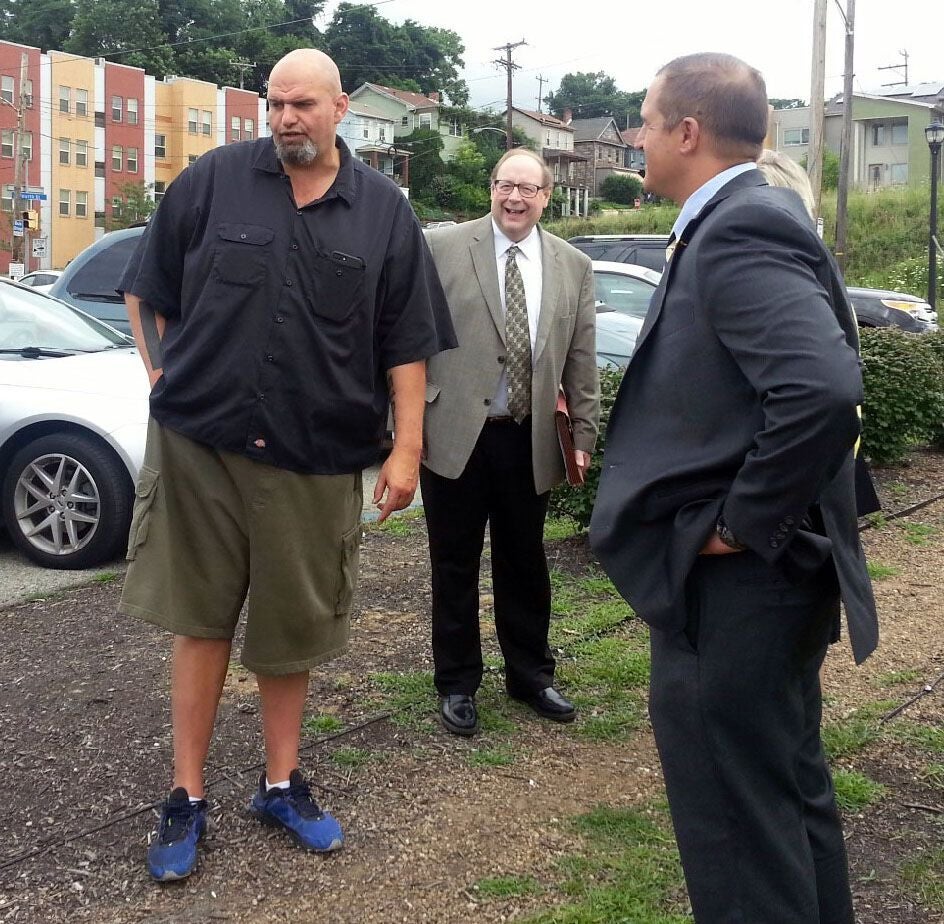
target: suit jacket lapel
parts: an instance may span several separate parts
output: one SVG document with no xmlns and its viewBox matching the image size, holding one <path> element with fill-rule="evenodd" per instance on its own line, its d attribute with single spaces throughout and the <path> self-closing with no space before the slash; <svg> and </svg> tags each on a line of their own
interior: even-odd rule
<svg viewBox="0 0 944 924">
<path fill-rule="evenodd" d="M 534 353 L 534 361 L 538 358 L 546 345 L 553 322 L 557 313 L 559 290 L 557 283 L 559 278 L 558 261 L 559 257 L 558 250 L 549 236 L 539 226 L 542 254 L 542 295 L 538 321 Z"/>
<path fill-rule="evenodd" d="M 668 285 L 674 270 L 685 249 L 700 225 L 719 203 L 740 189 L 752 186 L 767 185 L 759 171 L 752 170 L 738 175 L 723 186 L 685 227 L 681 237 L 677 242 L 673 256 L 668 262 L 664 271 L 659 285 L 653 294 L 647 314 L 638 336 L 634 353 L 639 349 L 658 319 L 664 304 Z"/>
<path fill-rule="evenodd" d="M 473 267 L 484 298 L 496 328 L 504 345 L 506 336 L 504 315 L 502 310 L 496 261 L 494 235 L 491 222 L 491 215 L 479 220 L 479 226 L 475 229 L 470 247 L 470 253 Z"/>
</svg>

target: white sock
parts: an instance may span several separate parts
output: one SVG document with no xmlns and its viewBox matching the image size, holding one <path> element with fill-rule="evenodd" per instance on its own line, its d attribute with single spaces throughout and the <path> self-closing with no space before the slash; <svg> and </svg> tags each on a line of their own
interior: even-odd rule
<svg viewBox="0 0 944 924">
<path fill-rule="evenodd" d="M 195 804 L 201 801 L 203 797 L 199 797 L 189 796 L 189 801 L 191 805 Z"/>
<path fill-rule="evenodd" d="M 266 793 L 274 789 L 288 790 L 290 786 L 290 781 L 286 780 L 271 784 L 266 776 L 265 782 L 266 788 Z"/>
</svg>

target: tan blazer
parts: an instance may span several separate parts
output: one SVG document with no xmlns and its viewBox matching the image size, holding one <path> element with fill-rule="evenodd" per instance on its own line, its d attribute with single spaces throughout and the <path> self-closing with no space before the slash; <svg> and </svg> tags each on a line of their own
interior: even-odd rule
<svg viewBox="0 0 944 924">
<path fill-rule="evenodd" d="M 498 386 L 506 353 L 504 313 L 501 303 L 491 215 L 481 219 L 428 232 L 427 239 L 446 294 L 459 344 L 458 348 L 440 353 L 428 360 L 424 430 L 427 467 L 438 475 L 453 479 L 462 474 L 478 438 Z M 599 389 L 595 350 L 595 308 L 592 269 L 589 258 L 565 242 L 542 231 L 542 298 L 532 364 L 532 450 L 535 490 L 543 494 L 563 479 L 564 469 L 554 421 L 557 391 L 563 385 L 573 423 L 575 447 L 591 453 L 598 433 Z"/>
</svg>

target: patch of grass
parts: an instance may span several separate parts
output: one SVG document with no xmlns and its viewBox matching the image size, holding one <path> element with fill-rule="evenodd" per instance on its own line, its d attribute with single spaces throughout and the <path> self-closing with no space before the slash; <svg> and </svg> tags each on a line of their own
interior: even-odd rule
<svg viewBox="0 0 944 924">
<path fill-rule="evenodd" d="M 881 687 L 888 687 L 906 683 L 910 683 L 920 679 L 921 675 L 920 671 L 912 669 L 899 671 L 887 672 L 878 675 L 874 680 L 874 685 Z"/>
<path fill-rule="evenodd" d="M 332 761 L 340 767 L 356 769 L 364 765 L 373 759 L 374 755 L 369 751 L 365 749 L 353 747 L 345 747 L 338 749 L 331 754 Z"/>
<path fill-rule="evenodd" d="M 878 701 L 862 707 L 841 721 L 824 725 L 822 732 L 822 738 L 825 751 L 830 760 L 848 756 L 861 750 L 882 734 L 880 723 L 881 716 L 897 706 L 897 701 Z"/>
<path fill-rule="evenodd" d="M 328 714 L 320 714 L 316 716 L 311 716 L 305 719 L 303 725 L 303 730 L 309 734 L 318 735 L 332 733 L 338 731 L 344 727 L 342 721 L 335 716 Z"/>
<path fill-rule="evenodd" d="M 891 498 L 897 500 L 901 500 L 909 494 L 909 489 L 908 485 L 900 481 L 894 481 L 887 484 L 885 488 Z"/>
<path fill-rule="evenodd" d="M 840 809 L 849 812 L 857 812 L 882 798 L 887 790 L 884 786 L 857 772 L 837 769 L 833 773 L 833 779 L 837 804 Z"/>
<path fill-rule="evenodd" d="M 416 507 L 396 512 L 382 523 L 372 522 L 363 524 L 363 527 L 396 536 L 408 536 L 412 531 L 415 521 L 423 518 L 425 514 L 422 507 Z"/>
<path fill-rule="evenodd" d="M 867 568 L 869 575 L 872 580 L 880 580 L 899 575 L 899 570 L 897 567 L 884 565 L 878 562 L 868 561 Z"/>
<path fill-rule="evenodd" d="M 927 545 L 928 541 L 936 535 L 937 531 L 935 527 L 920 523 L 905 523 L 900 526 L 904 533 L 904 537 L 906 541 L 915 546 L 921 547 Z"/>
<path fill-rule="evenodd" d="M 633 619 L 634 615 L 630 607 L 622 600 L 607 600 L 595 603 L 582 603 L 576 598 L 569 613 L 560 615 L 552 621 L 551 628 L 552 645 L 566 648 L 576 640 L 606 633 Z M 555 604 L 554 613 L 560 612 Z"/>
<path fill-rule="evenodd" d="M 93 577 L 93 582 L 100 584 L 109 584 L 118 580 L 120 576 L 119 572 L 113 571 L 105 571 L 98 574 Z"/>
<path fill-rule="evenodd" d="M 435 713 L 435 691 L 431 672 L 417 672 L 400 673 L 377 673 L 369 675 L 369 680 L 380 692 L 384 707 L 390 711 L 392 720 L 395 724 L 411 727 L 419 727 L 427 725 L 433 721 Z"/>
<path fill-rule="evenodd" d="M 915 890 L 922 904 L 929 909 L 944 912 L 944 847 L 929 852 L 924 856 L 906 863 L 901 869 L 902 880 Z"/>
<path fill-rule="evenodd" d="M 582 837 L 584 849 L 581 853 L 559 861 L 557 867 L 563 878 L 558 888 L 572 900 L 570 904 L 556 907 L 525 920 L 531 924 L 615 924 L 620 921 L 635 924 L 690 924 L 691 918 L 684 912 L 682 874 L 675 843 L 664 811 L 642 811 L 599 807 L 571 822 L 574 833 Z"/>
<path fill-rule="evenodd" d="M 570 517 L 556 517 L 550 516 L 545 520 L 544 531 L 544 541 L 556 541 L 572 537 L 578 533 L 578 526 Z"/>
<path fill-rule="evenodd" d="M 903 723 L 892 726 L 891 733 L 896 739 L 933 754 L 944 754 L 944 727 L 931 726 L 914 723 Z"/>
<path fill-rule="evenodd" d="M 517 729 L 517 725 L 504 713 L 505 703 L 500 705 L 496 702 L 489 702 L 489 696 L 480 696 L 477 700 L 480 732 L 498 735 L 505 735 L 514 733 Z"/>
<path fill-rule="evenodd" d="M 478 748 L 471 751 L 467 756 L 467 761 L 471 766 L 486 767 L 494 767 L 507 766 L 514 763 L 515 757 L 510 747 L 503 746 L 488 748 Z"/>
<path fill-rule="evenodd" d="M 599 714 L 586 715 L 577 725 L 577 731 L 583 736 L 597 742 L 611 742 L 624 740 L 639 727 L 645 714 L 644 705 L 639 697 L 628 700 L 625 705 L 613 707 Z"/>
<path fill-rule="evenodd" d="M 621 690 L 643 687 L 647 684 L 649 676 L 649 655 L 647 651 L 640 651 L 635 640 L 606 636 L 579 642 L 575 647 L 577 664 L 570 681 L 572 688 L 581 690 L 596 687 Z"/>
<path fill-rule="evenodd" d="M 926 782 L 933 788 L 944 792 L 944 764 L 940 763 L 929 763 L 919 774 L 920 779 Z"/>
<path fill-rule="evenodd" d="M 864 518 L 874 529 L 883 529 L 888 523 L 886 516 L 882 512 L 878 511 L 879 512 L 868 513 Z"/>
<path fill-rule="evenodd" d="M 536 894 L 541 892 L 542 888 L 539 882 L 531 876 L 506 876 L 482 879 L 475 883 L 472 888 L 481 897 L 487 899 L 506 899 Z"/>
<path fill-rule="evenodd" d="M 251 672 L 243 665 L 238 661 L 232 659 L 229 663 L 227 672 L 229 676 L 235 680 L 247 680 L 252 676 Z"/>
</svg>

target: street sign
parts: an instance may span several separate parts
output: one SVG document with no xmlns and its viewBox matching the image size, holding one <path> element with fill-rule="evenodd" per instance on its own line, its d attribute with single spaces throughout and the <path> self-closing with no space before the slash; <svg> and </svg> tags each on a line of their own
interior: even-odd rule
<svg viewBox="0 0 944 924">
<path fill-rule="evenodd" d="M 25 264 L 21 263 L 11 263 L 9 265 L 8 274 L 11 279 L 16 280 L 23 276 L 25 273 Z"/>
<path fill-rule="evenodd" d="M 24 234 L 24 224 L 22 219 L 14 219 L 13 224 L 13 237 L 22 237 Z"/>
<path fill-rule="evenodd" d="M 47 198 L 46 193 L 29 192 L 21 192 L 19 198 L 23 200 L 46 200 Z"/>
<path fill-rule="evenodd" d="M 47 251 L 47 238 L 43 237 L 32 239 L 32 256 L 37 258 L 45 256 Z"/>
</svg>

